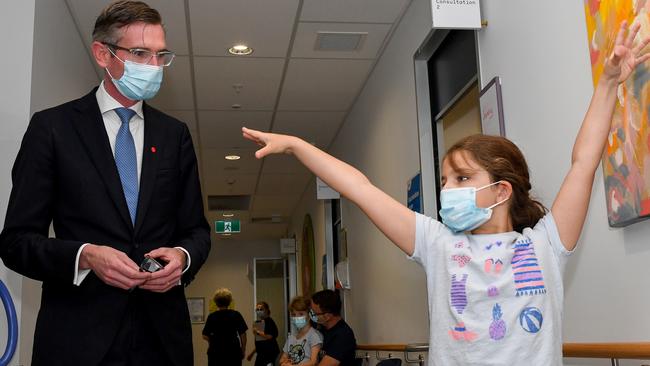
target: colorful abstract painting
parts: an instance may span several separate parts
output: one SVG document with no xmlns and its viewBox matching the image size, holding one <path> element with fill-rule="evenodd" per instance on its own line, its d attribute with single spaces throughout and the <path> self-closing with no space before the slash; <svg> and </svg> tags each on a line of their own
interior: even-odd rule
<svg viewBox="0 0 650 366">
<path fill-rule="evenodd" d="M 648 128 L 650 108 L 650 61 L 644 65 L 640 65 L 626 82 L 620 85 L 618 91 L 618 101 L 603 159 L 603 168 L 609 225 L 616 227 L 625 226 L 650 217 L 650 134 Z M 604 63 L 611 50 L 621 22 L 626 20 L 628 24 L 641 23 L 641 29 L 635 43 L 650 35 L 650 0 L 585 0 L 586 20 L 594 86 L 596 85 L 603 70 Z"/>
</svg>

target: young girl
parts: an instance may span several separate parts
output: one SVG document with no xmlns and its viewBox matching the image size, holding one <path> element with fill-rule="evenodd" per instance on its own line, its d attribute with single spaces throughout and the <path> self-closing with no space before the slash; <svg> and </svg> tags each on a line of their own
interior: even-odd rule
<svg viewBox="0 0 650 366">
<path fill-rule="evenodd" d="M 357 170 L 295 137 L 260 132 L 244 128 L 243 136 L 263 146 L 256 154 L 257 159 L 275 153 L 291 153 L 316 175 L 358 206 L 388 238 L 425 269 L 428 289 L 430 325 L 429 365 L 562 365 L 562 327 L 563 287 L 562 276 L 567 258 L 576 245 L 585 220 L 595 173 L 605 146 L 615 105 L 619 83 L 625 81 L 637 65 L 647 60 L 650 55 L 641 53 L 650 39 L 634 44 L 639 24 L 627 31 L 624 23 L 618 33 L 613 50 L 604 68 L 574 146 L 571 167 L 549 212 L 529 195 L 530 185 L 527 165 L 519 149 L 505 138 L 476 135 L 463 139 L 449 149 L 442 165 L 441 222 L 413 212 L 374 186 Z"/>
<path fill-rule="evenodd" d="M 318 355 L 322 345 L 323 341 L 321 334 L 311 327 L 308 314 L 310 307 L 310 299 L 299 296 L 293 299 L 290 304 L 290 310 L 292 329 L 283 349 L 283 353 L 280 359 L 280 366 L 303 365 L 316 365 L 318 362 Z"/>
</svg>

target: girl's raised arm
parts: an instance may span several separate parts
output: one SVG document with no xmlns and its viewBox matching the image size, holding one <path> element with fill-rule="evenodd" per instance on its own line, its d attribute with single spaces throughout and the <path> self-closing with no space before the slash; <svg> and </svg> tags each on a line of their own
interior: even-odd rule
<svg viewBox="0 0 650 366">
<path fill-rule="evenodd" d="M 596 87 L 587 112 L 577 136 L 573 149 L 571 167 L 552 206 L 551 210 L 556 222 L 560 237 L 567 250 L 573 250 L 579 238 L 587 213 L 595 172 L 601 159 L 609 132 L 617 97 L 617 90 L 619 83 L 625 81 L 636 67 L 650 58 L 650 54 L 642 52 L 646 45 L 650 42 L 650 37 L 634 45 L 634 41 L 640 28 L 640 24 L 633 25 L 628 32 L 626 23 L 623 22 L 617 36 L 613 50 L 605 64 L 603 72 Z"/>
<path fill-rule="evenodd" d="M 243 136 L 263 147 L 254 154 L 258 158 L 277 153 L 289 153 L 295 155 L 298 160 L 317 176 L 342 195 L 356 204 L 387 237 L 408 255 L 412 255 L 414 250 L 415 230 L 415 214 L 405 206 L 374 186 L 360 171 L 346 163 L 335 158 L 312 145 L 296 137 L 284 135 L 269 133 L 243 128 Z"/>
</svg>

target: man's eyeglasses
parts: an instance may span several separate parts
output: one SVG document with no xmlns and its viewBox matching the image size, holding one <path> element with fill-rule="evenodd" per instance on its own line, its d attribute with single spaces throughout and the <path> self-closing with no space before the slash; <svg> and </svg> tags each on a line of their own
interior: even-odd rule
<svg viewBox="0 0 650 366">
<path fill-rule="evenodd" d="M 120 50 L 127 51 L 128 54 L 125 60 L 141 64 L 149 64 L 153 58 L 155 56 L 160 66 L 170 66 L 175 57 L 175 53 L 170 51 L 162 51 L 155 53 L 147 49 L 137 48 L 126 48 L 116 45 L 109 43 L 104 43 L 109 49 L 114 56 L 117 57 L 114 52 L 116 50 Z"/>
<path fill-rule="evenodd" d="M 323 315 L 328 313 L 329 312 L 325 312 L 317 313 L 312 310 L 314 309 L 311 309 L 309 310 L 310 316 L 318 316 Z"/>
</svg>

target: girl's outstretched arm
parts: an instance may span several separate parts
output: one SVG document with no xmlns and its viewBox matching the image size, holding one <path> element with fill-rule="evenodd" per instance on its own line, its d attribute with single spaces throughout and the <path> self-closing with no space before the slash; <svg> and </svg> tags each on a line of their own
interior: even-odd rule
<svg viewBox="0 0 650 366">
<path fill-rule="evenodd" d="M 552 206 L 551 211 L 555 219 L 561 239 L 567 250 L 573 250 L 579 238 L 587 213 L 595 172 L 601 159 L 609 132 L 617 98 L 617 90 L 619 83 L 625 81 L 636 67 L 650 58 L 650 54 L 642 52 L 646 45 L 650 42 L 650 38 L 646 38 L 635 45 L 634 41 L 640 28 L 640 24 L 635 24 L 627 31 L 627 24 L 623 22 L 618 32 L 613 51 L 606 61 L 603 72 L 596 86 L 587 112 L 577 136 L 573 149 L 571 167 Z"/>
<path fill-rule="evenodd" d="M 360 171 L 346 163 L 339 160 L 297 137 L 263 132 L 244 128 L 242 132 L 244 137 L 257 143 L 263 147 L 254 154 L 258 159 L 271 154 L 280 153 L 287 153 L 295 155 L 298 160 L 317 176 L 342 195 L 356 204 L 387 237 L 408 255 L 412 255 L 414 250 L 415 230 L 415 214 L 405 206 L 374 186 Z"/>
</svg>

